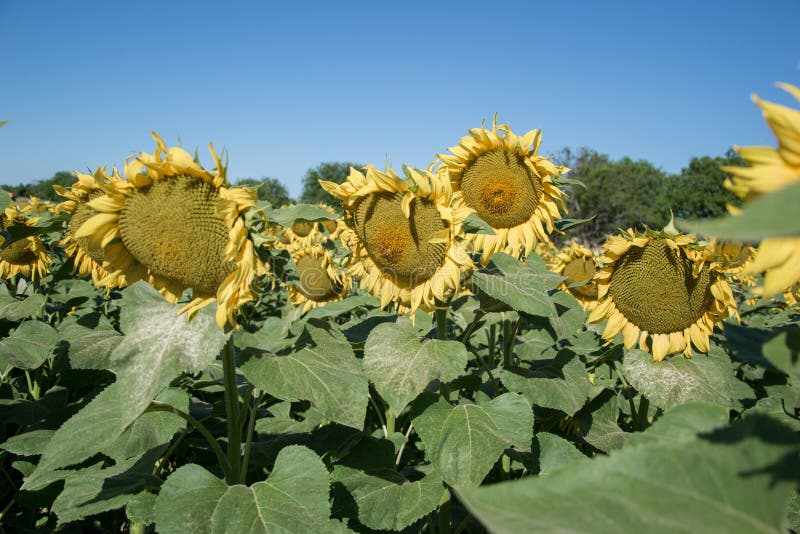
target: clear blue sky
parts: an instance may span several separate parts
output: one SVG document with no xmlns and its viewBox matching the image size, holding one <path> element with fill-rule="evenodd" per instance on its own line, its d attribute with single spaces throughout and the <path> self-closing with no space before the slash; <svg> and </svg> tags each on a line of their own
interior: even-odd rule
<svg viewBox="0 0 800 534">
<path fill-rule="evenodd" d="M 730 145 L 775 144 L 749 94 L 789 104 L 793 101 L 773 85 L 777 80 L 800 84 L 800 0 L 701 1 L 401 2 L 273 2 L 0 0 L 0 118 L 11 122 L 0 130 L 0 184 L 45 179 L 57 171 L 120 165 L 131 152 L 154 149 L 150 131 L 158 131 L 169 143 L 200 150 L 201 162 L 209 164 L 208 141 L 230 152 L 229 177 L 277 177 L 297 196 L 304 171 L 324 161 L 350 161 L 422 167 L 495 112 L 517 132 L 541 127 L 545 155 L 565 147 L 587 146 L 616 157 L 644 158 L 669 172 L 677 172 L 695 155 L 721 155 Z"/>
</svg>

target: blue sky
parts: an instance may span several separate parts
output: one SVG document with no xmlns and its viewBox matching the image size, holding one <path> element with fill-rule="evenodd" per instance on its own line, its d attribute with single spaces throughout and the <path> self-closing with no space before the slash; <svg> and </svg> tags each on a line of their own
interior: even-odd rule
<svg viewBox="0 0 800 534">
<path fill-rule="evenodd" d="M 422 167 L 495 112 L 518 133 L 541 127 L 545 155 L 566 147 L 587 146 L 616 157 L 644 158 L 669 172 L 677 172 L 695 155 L 721 155 L 730 145 L 775 144 L 749 94 L 790 105 L 793 101 L 773 84 L 778 81 L 800 84 L 799 0 L 627 2 L 604 1 L 448 2 L 145 2 L 0 0 L 0 118 L 10 121 L 0 132 L 0 184 L 48 178 L 56 171 L 121 165 L 127 155 L 155 147 L 149 132 L 158 131 L 169 143 L 199 150 L 202 163 L 210 164 L 207 143 L 229 150 L 229 177 L 275 177 L 297 196 L 304 171 L 324 161 L 349 161 Z"/>
</svg>

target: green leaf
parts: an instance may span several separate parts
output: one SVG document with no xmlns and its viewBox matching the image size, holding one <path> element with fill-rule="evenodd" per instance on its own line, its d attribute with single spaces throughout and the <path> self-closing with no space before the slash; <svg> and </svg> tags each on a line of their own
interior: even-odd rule
<svg viewBox="0 0 800 534">
<path fill-rule="evenodd" d="M 61 232 L 66 220 L 66 216 L 48 217 L 45 215 L 40 215 L 40 220 L 35 226 L 30 226 L 23 224 L 9 226 L 2 232 L 8 236 L 0 245 L 0 252 L 15 242 L 31 236 L 46 234 L 52 232 Z"/>
<path fill-rule="evenodd" d="M 274 467 L 268 479 L 248 487 L 243 485 L 226 486 L 224 482 L 199 466 L 192 464 L 179 468 L 167 480 L 156 500 L 154 511 L 157 530 L 162 533 L 245 532 L 324 532 L 329 526 L 329 474 L 323 462 L 310 450 L 301 446 L 288 446 L 281 450 L 276 459 Z"/>
<path fill-rule="evenodd" d="M 462 228 L 465 233 L 472 234 L 476 234 L 493 235 L 495 232 L 491 225 L 482 219 L 475 213 L 472 213 L 466 217 L 462 223 Z"/>
<path fill-rule="evenodd" d="M 174 434 L 186 426 L 186 422 L 178 415 L 166 411 L 144 412 L 129 426 L 125 430 L 116 441 L 103 451 L 107 455 L 118 461 L 140 455 L 149 450 L 169 443 L 172 439 Z M 184 390 L 177 388 L 166 388 L 154 400 L 171 405 L 184 412 L 189 412 L 189 395 Z"/>
<path fill-rule="evenodd" d="M 635 447 L 626 447 L 607 456 L 570 464 L 544 477 L 532 477 L 482 488 L 458 488 L 459 499 L 487 529 L 494 533 L 543 532 L 591 532 L 595 533 L 644 532 L 653 533 L 696 532 L 712 533 L 753 532 L 777 533 L 783 531 L 784 512 L 795 487 L 798 473 L 796 436 L 767 416 L 748 418 L 734 426 L 688 442 L 670 443 L 661 441 Z"/>
<path fill-rule="evenodd" d="M 716 346 L 712 346 L 708 354 L 696 354 L 689 360 L 679 354 L 669 357 L 661 362 L 655 362 L 650 353 L 636 349 L 627 350 L 623 362 L 624 374 L 630 384 L 655 405 L 665 410 L 690 401 L 703 401 L 722 406 L 732 406 L 733 382 L 733 369 L 730 359 L 724 351 Z"/>
<path fill-rule="evenodd" d="M 585 460 L 589 459 L 577 449 L 573 443 L 563 438 L 553 434 L 545 432 L 538 432 L 534 438 L 534 452 L 538 458 L 539 476 L 547 475 L 556 470 L 564 467 L 576 461 Z"/>
<path fill-rule="evenodd" d="M 280 450 L 275 465 L 268 479 L 248 487 L 239 485 L 230 487 L 222 497 L 214 510 L 211 520 L 212 532 L 321 532 L 327 529 L 330 514 L 329 495 L 329 473 L 320 458 L 310 450 L 301 446 L 290 446 Z"/>
<path fill-rule="evenodd" d="M 722 427 L 728 423 L 729 417 L 729 410 L 723 406 L 701 402 L 689 402 L 673 408 L 657 419 L 646 431 L 633 433 L 628 441 L 628 446 L 651 445 L 666 445 L 684 442 L 688 443 L 695 439 L 698 434 Z"/>
<path fill-rule="evenodd" d="M 45 297 L 39 293 L 31 295 L 24 299 L 20 300 L 9 294 L 8 290 L 5 285 L 0 285 L 0 317 L 12 321 L 18 321 L 36 315 L 43 306 L 45 301 Z"/>
<path fill-rule="evenodd" d="M 597 216 L 596 214 L 591 217 L 582 219 L 560 219 L 555 221 L 555 226 L 558 230 L 562 231 L 566 231 L 582 226 L 595 219 Z"/>
<path fill-rule="evenodd" d="M 585 367 L 574 354 L 562 349 L 555 358 L 529 362 L 529 366 L 522 366 L 500 372 L 500 379 L 509 391 L 521 393 L 532 405 L 559 410 L 570 416 L 574 414 L 584 406 L 592 390 L 592 385 Z"/>
<path fill-rule="evenodd" d="M 161 481 L 151 474 L 154 464 L 160 453 L 157 449 L 148 454 L 122 462 L 105 469 L 97 469 L 98 465 L 76 471 L 67 471 L 64 488 L 53 504 L 52 510 L 58 517 L 60 525 L 79 520 L 85 517 L 125 506 L 135 494 L 147 487 L 156 485 Z"/>
<path fill-rule="evenodd" d="M 438 505 L 442 495 L 442 478 L 435 474 L 430 474 L 415 482 L 410 482 L 402 475 L 393 469 L 383 469 L 366 472 L 337 464 L 333 473 L 333 481 L 342 483 L 352 495 L 358 507 L 358 518 L 361 523 L 371 529 L 400 531 L 434 510 Z"/>
<path fill-rule="evenodd" d="M 266 351 L 275 352 L 280 351 L 293 341 L 285 337 L 287 333 L 280 318 L 274 317 L 268 317 L 259 331 L 253 332 L 249 332 L 242 330 L 234 332 L 234 341 L 236 346 L 241 349 L 250 348 L 254 348 Z"/>
<path fill-rule="evenodd" d="M 0 368 L 9 365 L 22 369 L 36 369 L 46 361 L 58 342 L 58 335 L 52 327 L 46 323 L 34 320 L 21 323 L 10 336 L 0 341 Z"/>
<path fill-rule="evenodd" d="M 368 399 L 368 381 L 363 374 L 361 361 L 356 358 L 350 345 L 339 332 L 334 334 L 329 330 L 312 321 L 306 325 L 306 332 L 311 341 L 295 352 L 279 356 L 253 349 L 242 351 L 241 371 L 255 386 L 280 399 L 292 401 L 307 400 L 328 419 L 358 429 L 363 427 Z"/>
<path fill-rule="evenodd" d="M 306 320 L 315 318 L 320 319 L 328 317 L 335 317 L 362 307 L 369 308 L 376 308 L 380 305 L 376 298 L 369 295 L 364 294 L 349 297 L 340 301 L 327 303 L 326 305 L 310 310 L 306 316 Z"/>
<path fill-rule="evenodd" d="M 476 272 L 473 276 L 473 281 L 480 290 L 491 297 L 507 304 L 516 310 L 539 316 L 545 316 L 557 315 L 556 309 L 549 295 L 549 291 L 557 286 L 564 278 L 549 271 L 542 262 L 529 261 L 527 267 L 511 256 L 504 253 L 495 253 L 487 269 Z"/>
<path fill-rule="evenodd" d="M 268 214 L 269 220 L 284 227 L 288 227 L 299 221 L 306 222 L 310 222 L 326 220 L 337 220 L 341 216 L 337 214 L 332 214 L 320 206 L 308 204 L 297 204 L 297 205 L 271 210 Z"/>
<path fill-rule="evenodd" d="M 800 183 L 793 183 L 778 190 L 760 197 L 750 202 L 745 203 L 741 212 L 737 215 L 710 220 L 690 221 L 676 221 L 676 226 L 683 231 L 700 235 L 710 236 L 725 240 L 735 240 L 745 242 L 756 242 L 768 237 L 779 237 L 800 236 L 800 220 L 796 217 L 787 216 L 795 211 L 800 202 Z"/>
<path fill-rule="evenodd" d="M 0 211 L 4 210 L 7 207 L 12 204 L 12 200 L 9 192 L 4 189 L 0 188 Z M 0 127 L 6 123 L 0 123 Z"/>
<path fill-rule="evenodd" d="M 211 519 L 217 504 L 228 488 L 224 481 L 218 478 L 197 464 L 189 464 L 179 468 L 173 472 L 162 486 L 154 506 L 154 517 L 158 532 L 165 534 L 173 533 L 182 534 L 187 532 L 198 533 L 211 532 Z"/>
<path fill-rule="evenodd" d="M 512 446 L 525 450 L 530 450 L 533 434 L 533 414 L 531 406 L 524 397 L 513 393 L 506 393 L 482 405 L 465 404 L 454 407 L 443 423 L 438 441 L 432 451 L 430 458 L 434 466 L 448 484 L 464 486 L 478 486 L 506 448 Z"/>
<path fill-rule="evenodd" d="M 621 448 L 626 442 L 630 434 L 622 430 L 617 423 L 620 411 L 619 406 L 619 399 L 617 395 L 612 392 L 599 408 L 591 412 L 591 424 L 588 431 L 583 439 L 590 444 L 601 451 L 608 452 L 612 450 Z"/>
<path fill-rule="evenodd" d="M 147 283 L 137 283 L 125 289 L 120 321 L 125 336 L 110 357 L 111 367 L 117 371 L 117 381 L 108 387 L 58 429 L 45 450 L 36 473 L 26 481 L 27 485 L 43 472 L 79 462 L 114 443 L 130 424 L 136 420 L 163 389 L 183 371 L 198 372 L 214 360 L 224 345 L 227 337 L 216 325 L 213 310 L 209 307 L 200 310 L 190 322 L 185 315 L 177 316 L 178 306 L 166 302 L 158 292 Z"/>
<path fill-rule="evenodd" d="M 40 429 L 16 435 L 7 439 L 4 443 L 0 444 L 0 448 L 20 456 L 31 456 L 40 454 L 53 435 L 54 431 L 50 430 Z"/>
<path fill-rule="evenodd" d="M 155 522 L 154 513 L 154 508 L 157 495 L 143 491 L 130 498 L 126 505 L 126 516 L 133 522 L 145 525 L 149 525 Z"/>
<path fill-rule="evenodd" d="M 70 364 L 74 369 L 111 369 L 110 357 L 116 347 L 123 341 L 124 337 L 118 332 L 114 328 L 106 317 L 102 315 L 91 314 L 86 316 L 66 319 L 59 326 L 59 340 L 66 342 Z"/>
<path fill-rule="evenodd" d="M 794 383 L 800 383 L 800 364 L 798 361 L 800 358 L 800 328 L 795 327 L 784 330 L 776 334 L 763 345 L 762 350 L 765 357 L 776 367 L 791 377 Z"/>
<path fill-rule="evenodd" d="M 363 365 L 365 374 L 373 383 L 377 391 L 388 404 L 395 415 L 399 415 L 410 401 L 417 397 L 434 380 L 449 382 L 464 374 L 468 360 L 467 351 L 463 344 L 455 341 L 421 340 L 409 319 L 402 317 L 395 323 L 382 323 L 372 330 L 365 344 Z"/>
</svg>

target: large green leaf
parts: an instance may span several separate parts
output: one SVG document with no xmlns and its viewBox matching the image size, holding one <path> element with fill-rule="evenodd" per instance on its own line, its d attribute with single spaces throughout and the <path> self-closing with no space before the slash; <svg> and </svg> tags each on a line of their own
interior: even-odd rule
<svg viewBox="0 0 800 534">
<path fill-rule="evenodd" d="M 211 532 L 211 519 L 217 504 L 228 488 L 225 482 L 197 464 L 189 464 L 179 468 L 173 472 L 162 486 L 155 503 L 153 511 L 158 531 L 163 534 L 175 533 L 180 534 L 191 532 L 196 534 Z"/>
<path fill-rule="evenodd" d="M 11 295 L 5 285 L 0 285 L 0 317 L 12 321 L 18 321 L 36 315 L 44 305 L 45 299 L 43 295 L 36 293 L 20 300 Z"/>
<path fill-rule="evenodd" d="M 295 352 L 278 356 L 255 349 L 244 350 L 241 368 L 243 374 L 257 387 L 280 399 L 294 401 L 309 400 L 318 411 L 331 420 L 358 429 L 363 427 L 368 399 L 368 380 L 364 377 L 361 361 L 356 358 L 350 345 L 339 332 L 335 333 L 323 324 L 312 321 L 305 326 L 309 340 Z"/>
<path fill-rule="evenodd" d="M 433 465 L 447 483 L 453 485 L 478 486 L 506 448 L 513 446 L 523 450 L 530 450 L 533 434 L 533 412 L 531 406 L 523 396 L 512 393 L 506 393 L 482 405 L 472 404 L 465 404 L 454 407 L 444 421 L 438 434 L 438 439 L 430 454 Z"/>
<path fill-rule="evenodd" d="M 414 482 L 409 482 L 403 475 L 391 469 L 383 469 L 366 472 L 348 467 L 337 465 L 333 473 L 332 481 L 342 483 L 352 495 L 358 507 L 358 517 L 360 522 L 371 529 L 399 531 L 410 525 L 436 508 L 442 496 L 442 479 L 434 473 Z"/>
<path fill-rule="evenodd" d="M 105 469 L 98 469 L 99 465 L 75 471 L 68 471 L 63 490 L 53 504 L 52 510 L 58 517 L 60 525 L 79 520 L 85 517 L 125 506 L 133 496 L 148 486 L 156 486 L 160 480 L 151 474 L 160 451 L 154 450 L 148 454 L 125 461 Z"/>
<path fill-rule="evenodd" d="M 572 442 L 553 434 L 545 432 L 538 432 L 534 438 L 534 455 L 538 462 L 539 475 L 547 475 L 556 470 L 564 467 L 575 461 L 588 460 L 588 457 L 581 453 Z"/>
<path fill-rule="evenodd" d="M 55 347 L 58 341 L 58 334 L 49 324 L 40 321 L 34 320 L 21 323 L 10 336 L 0 341 L 0 368 L 10 365 L 22 369 L 35 369 L 44 363 Z"/>
<path fill-rule="evenodd" d="M 109 364 L 117 371 L 117 380 L 59 428 L 53 436 L 43 454 L 37 470 L 27 484 L 43 471 L 77 463 L 114 443 L 130 424 L 134 422 L 165 387 L 183 371 L 198 372 L 214 360 L 224 345 L 227 337 L 216 325 L 213 310 L 208 307 L 198 312 L 190 322 L 185 315 L 177 316 L 178 306 L 166 302 L 160 294 L 148 284 L 138 282 L 125 290 L 120 321 L 125 337 L 112 353 Z"/>
<path fill-rule="evenodd" d="M 708 354 L 696 354 L 689 360 L 678 353 L 660 362 L 653 361 L 652 355 L 647 352 L 637 349 L 626 351 L 623 364 L 624 374 L 630 384 L 657 406 L 665 410 L 690 401 L 703 401 L 724 406 L 732 406 L 733 380 L 733 369 L 730 359 L 720 347 L 713 346 Z"/>
<path fill-rule="evenodd" d="M 0 444 L 0 448 L 20 456 L 31 456 L 41 454 L 44 448 L 51 438 L 54 432 L 53 430 L 40 429 L 15 435 L 7 439 L 4 443 Z"/>
<path fill-rule="evenodd" d="M 747 242 L 756 242 L 768 237 L 779 237 L 800 236 L 800 220 L 796 217 L 786 215 L 795 212 L 800 202 L 800 183 L 794 183 L 745 204 L 741 212 L 737 215 L 710 220 L 694 221 L 676 221 L 676 227 L 687 232 L 719 238 Z"/>
<path fill-rule="evenodd" d="M 719 428 L 727 424 L 729 419 L 729 410 L 725 407 L 718 405 L 693 401 L 674 407 L 663 415 L 650 427 L 645 431 L 631 434 L 628 442 L 629 446 L 668 444 L 674 444 L 693 441 L 698 434 Z"/>
<path fill-rule="evenodd" d="M 399 415 L 410 401 L 417 397 L 434 380 L 448 382 L 456 379 L 464 373 L 468 360 L 467 351 L 463 344 L 455 341 L 425 340 L 420 339 L 415 328 L 407 318 L 401 316 L 396 323 L 382 323 L 372 330 L 365 344 L 363 365 L 365 374 L 373 383 L 378 392 L 391 408 L 395 415 Z"/>
<path fill-rule="evenodd" d="M 762 348 L 764 356 L 768 360 L 776 367 L 791 377 L 794 383 L 800 384 L 800 328 L 795 327 L 783 330 L 775 334 L 772 338 L 765 342 Z"/>
<path fill-rule="evenodd" d="M 332 214 L 322 207 L 317 205 L 305 204 L 297 204 L 297 205 L 276 209 L 269 211 L 268 216 L 269 220 L 282 226 L 287 227 L 298 221 L 309 221 L 307 222 L 326 220 L 335 220 L 341 217 L 337 214 Z"/>
<path fill-rule="evenodd" d="M 584 440 L 596 448 L 603 451 L 608 452 L 612 450 L 621 448 L 626 442 L 630 434 L 622 430 L 617 423 L 620 411 L 619 406 L 619 397 L 611 391 L 610 393 L 599 408 L 592 411 L 590 415 L 591 423 L 587 432 L 583 437 Z M 595 404 L 594 400 L 591 404 Z"/>
<path fill-rule="evenodd" d="M 642 532 L 662 533 L 687 532 L 719 533 L 746 532 L 778 533 L 783 531 L 784 511 L 795 487 L 798 474 L 797 455 L 797 439 L 787 428 L 766 416 L 757 416 L 706 436 L 676 443 L 658 442 L 615 451 L 609 456 L 573 463 L 544 477 L 532 477 L 482 488 L 458 488 L 459 498 L 490 531 L 498 533 L 536 532 L 591 532 L 595 533 Z"/>
<path fill-rule="evenodd" d="M 473 274 L 473 281 L 480 290 L 491 297 L 507 304 L 516 310 L 539 316 L 556 316 L 557 312 L 554 304 L 549 295 L 549 291 L 555 288 L 564 278 L 549 271 L 545 265 L 530 258 L 527 267 L 511 256 L 504 253 L 497 253 L 492 256 L 492 260 L 487 269 Z"/>
<path fill-rule="evenodd" d="M 173 413 L 161 410 L 153 412 L 145 412 L 140 416 L 120 435 L 118 439 L 103 451 L 107 455 L 118 461 L 140 455 L 146 451 L 170 442 L 174 434 L 186 426 L 184 419 Z M 189 396 L 184 390 L 177 388 L 167 388 L 159 393 L 155 400 L 172 406 L 184 412 L 189 412 Z"/>
<path fill-rule="evenodd" d="M 117 332 L 104 315 L 91 314 L 81 317 L 69 318 L 59 325 L 59 339 L 66 343 L 70 365 L 76 369 L 110 369 L 110 358 L 113 351 L 123 340 L 123 336 Z"/>
<path fill-rule="evenodd" d="M 230 486 L 201 467 L 193 464 L 182 467 L 172 474 L 162 488 L 155 505 L 156 528 L 160 533 L 249 532 L 324 532 L 329 526 L 330 505 L 328 501 L 329 489 L 329 473 L 320 458 L 310 450 L 301 446 L 289 446 L 281 450 L 276 459 L 274 467 L 268 479 L 250 486 L 238 485 Z"/>
<path fill-rule="evenodd" d="M 483 234 L 494 235 L 495 232 L 491 225 L 482 219 L 475 213 L 471 213 L 462 221 L 462 228 L 465 233 L 474 234 Z"/>
<path fill-rule="evenodd" d="M 504 385 L 511 391 L 520 393 L 526 397 L 530 403 L 537 406 L 559 410 L 569 415 L 573 415 L 584 406 L 592 390 L 592 385 L 585 367 L 574 354 L 562 349 L 555 358 L 530 362 L 529 366 L 525 365 L 512 369 L 501 371 L 500 377 Z"/>
</svg>

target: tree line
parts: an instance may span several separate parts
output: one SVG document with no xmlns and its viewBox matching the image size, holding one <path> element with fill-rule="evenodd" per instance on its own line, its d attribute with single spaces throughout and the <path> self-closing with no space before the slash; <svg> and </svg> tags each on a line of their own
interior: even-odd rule
<svg viewBox="0 0 800 534">
<path fill-rule="evenodd" d="M 633 160 L 627 157 L 615 160 L 608 155 L 585 147 L 577 149 L 565 148 L 551 157 L 554 161 L 570 168 L 569 178 L 583 183 L 585 187 L 569 183 L 566 187 L 569 218 L 592 220 L 568 233 L 589 245 L 597 245 L 619 228 L 642 227 L 660 228 L 668 223 L 671 211 L 677 219 L 718 217 L 726 213 L 728 204 L 738 205 L 740 200 L 723 186 L 728 175 L 720 168 L 725 165 L 742 166 L 745 162 L 735 151 L 729 150 L 725 155 L 695 157 L 677 174 L 667 174 L 647 160 Z M 303 203 L 326 203 L 338 209 L 338 202 L 319 186 L 318 179 L 341 183 L 346 180 L 350 167 L 362 167 L 356 162 L 323 162 L 307 171 L 303 178 L 301 194 L 297 201 Z M 75 180 L 70 172 L 58 171 L 49 179 L 4 188 L 18 196 L 33 196 L 54 201 L 61 201 L 51 186 L 55 184 L 68 188 Z M 276 178 L 264 177 L 260 179 L 244 178 L 233 181 L 238 185 L 257 187 L 258 199 L 279 207 L 294 202 L 284 184 Z"/>
</svg>

